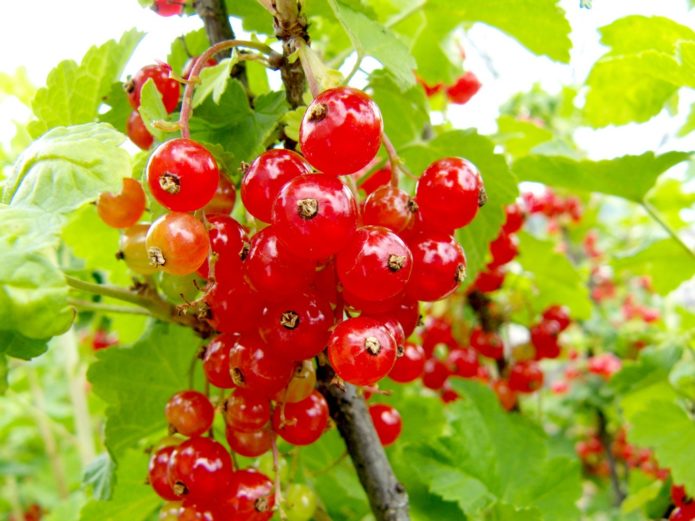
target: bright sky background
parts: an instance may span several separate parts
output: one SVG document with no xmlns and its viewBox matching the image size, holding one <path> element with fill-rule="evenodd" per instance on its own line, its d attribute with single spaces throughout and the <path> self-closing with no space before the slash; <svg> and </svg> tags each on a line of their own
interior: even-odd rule
<svg viewBox="0 0 695 521">
<path fill-rule="evenodd" d="M 0 25 L 0 72 L 11 72 L 20 66 L 26 67 L 30 78 L 36 85 L 42 85 L 49 70 L 61 60 L 70 58 L 79 61 L 90 46 L 120 36 L 125 30 L 135 27 L 148 33 L 125 72 L 132 73 L 143 65 L 165 59 L 170 43 L 175 37 L 201 25 L 198 18 L 163 18 L 141 7 L 136 0 L 113 2 L 89 0 L 45 0 L 17 1 L 5 0 Z M 557 64 L 548 59 L 536 57 L 507 36 L 486 26 L 477 25 L 467 34 L 474 47 L 489 55 L 499 76 L 495 79 L 480 55 L 464 41 L 468 57 L 466 63 L 482 80 L 484 87 L 468 105 L 451 108 L 450 115 L 464 127 L 477 127 L 484 133 L 494 132 L 498 108 L 514 93 L 527 90 L 538 80 L 548 90 L 557 91 L 562 84 L 583 80 L 592 64 L 603 52 L 598 40 L 597 28 L 627 14 L 663 15 L 695 28 L 695 10 L 688 11 L 686 0 L 594 0 L 592 10 L 579 9 L 579 0 L 561 0 L 573 28 L 572 40 L 575 44 L 570 65 Z M 695 150 L 695 134 L 683 140 L 672 137 L 682 124 L 695 95 L 691 90 L 682 95 L 680 117 L 661 114 L 646 124 L 596 130 L 579 128 L 576 135 L 578 142 L 596 159 L 654 150 Z M 25 120 L 30 115 L 11 100 L 0 100 L 0 143 L 10 138 L 14 130 L 11 120 Z"/>
</svg>

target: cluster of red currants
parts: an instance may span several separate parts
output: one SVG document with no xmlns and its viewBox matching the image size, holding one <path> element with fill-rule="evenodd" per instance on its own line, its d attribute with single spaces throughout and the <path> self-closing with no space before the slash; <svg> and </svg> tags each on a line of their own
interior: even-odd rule
<svg viewBox="0 0 695 521">
<path fill-rule="evenodd" d="M 161 16 L 166 17 L 182 14 L 186 4 L 186 0 L 154 0 L 152 8 L 155 12 Z"/>
<path fill-rule="evenodd" d="M 672 485 L 671 492 L 671 497 L 675 507 L 670 516 L 668 521 L 691 521 L 695 520 L 695 501 L 692 496 L 689 496 L 683 486 Z"/>
</svg>

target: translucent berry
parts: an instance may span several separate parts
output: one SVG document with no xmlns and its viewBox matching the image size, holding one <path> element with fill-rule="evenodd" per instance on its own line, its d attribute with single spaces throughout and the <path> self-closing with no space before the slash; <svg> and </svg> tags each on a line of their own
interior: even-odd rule
<svg viewBox="0 0 695 521">
<path fill-rule="evenodd" d="M 123 178 L 122 185 L 122 189 L 119 194 L 115 194 L 104 192 L 98 196 L 96 204 L 98 214 L 104 223 L 113 228 L 127 228 L 135 225 L 145 211 L 146 203 L 146 197 L 141 185 L 137 180 L 130 178 Z"/>
<path fill-rule="evenodd" d="M 409 226 L 418 207 L 414 200 L 404 191 L 390 185 L 388 186 L 381 186 L 368 196 L 364 203 L 363 210 L 363 223 L 366 225 L 373 225 L 385 227 L 398 234 Z"/>
<path fill-rule="evenodd" d="M 167 112 L 170 113 L 174 111 L 178 105 L 180 93 L 180 85 L 178 81 L 170 76 L 171 68 L 168 64 L 147 65 L 141 69 L 126 83 L 124 87 L 130 103 L 134 109 L 138 109 L 140 105 L 140 92 L 147 80 L 152 79 L 157 89 L 161 95 L 163 103 Z"/>
<path fill-rule="evenodd" d="M 274 431 L 286 441 L 294 445 L 308 445 L 318 440 L 327 427 L 329 414 L 328 407 L 324 397 L 318 391 L 314 391 L 309 397 L 302 401 L 294 403 L 288 403 L 280 407 L 276 407 L 273 414 L 272 423 Z"/>
<path fill-rule="evenodd" d="M 165 416 L 170 426 L 173 431 L 189 437 L 199 436 L 210 429 L 214 418 L 214 408 L 207 397 L 198 391 L 190 390 L 175 393 L 169 400 L 165 409 Z"/>
<path fill-rule="evenodd" d="M 258 395 L 255 392 L 238 389 L 227 398 L 224 407 L 224 413 L 226 424 L 238 431 L 249 432 L 261 430 L 267 424 L 270 419 L 270 404 L 269 399 Z"/>
<path fill-rule="evenodd" d="M 148 481 L 150 485 L 159 496 L 165 500 L 170 501 L 176 501 L 178 498 L 168 480 L 168 466 L 171 455 L 176 446 L 167 446 L 158 450 L 151 456 L 148 471 Z"/>
<path fill-rule="evenodd" d="M 124 230 L 121 236 L 119 244 L 120 249 L 117 254 L 117 258 L 124 260 L 129 269 L 141 275 L 151 275 L 158 271 L 156 267 L 151 265 L 146 246 L 146 237 L 151 224 L 141 223 L 133 226 Z"/>
<path fill-rule="evenodd" d="M 133 110 L 128 118 L 126 126 L 126 132 L 131 141 L 137 146 L 143 150 L 148 150 L 152 145 L 154 141 L 154 138 L 147 129 L 138 111 L 137 110 Z"/>
<path fill-rule="evenodd" d="M 207 258 L 210 245 L 207 231 L 201 221 L 187 213 L 173 212 L 164 215 L 155 221 L 149 229 L 146 239 L 147 252 L 150 264 L 168 273 L 176 275 L 185 275 L 195 272 Z"/>
<path fill-rule="evenodd" d="M 272 355 L 267 346 L 258 338 L 251 334 L 246 334 L 241 336 L 237 343 L 230 352 L 230 368 L 232 379 L 236 387 L 254 392 L 261 396 L 272 397 L 290 382 L 294 369 L 294 364 Z"/>
<path fill-rule="evenodd" d="M 179 497 L 202 502 L 213 500 L 221 496 L 228 488 L 232 479 L 233 465 L 230 455 L 222 445 L 209 438 L 203 437 L 194 437 L 177 446 L 170 457 L 168 470 L 170 483 L 174 491 Z"/>
<path fill-rule="evenodd" d="M 411 382 L 421 376 L 424 368 L 425 360 L 425 350 L 420 346 L 410 342 L 405 344 L 402 355 L 397 358 L 395 364 L 390 372 L 388 376 L 393 380 L 400 383 L 406 383 Z"/>
<path fill-rule="evenodd" d="M 413 299 L 423 301 L 434 301 L 442 299 L 453 293 L 466 276 L 466 259 L 462 248 L 452 236 L 441 234 L 418 235 L 408 243 L 413 256 L 413 271 L 406 292 Z"/>
<path fill-rule="evenodd" d="M 402 421 L 400 413 L 393 407 L 382 403 L 369 406 L 369 412 L 376 431 L 382 445 L 388 446 L 394 443 L 400 435 L 402 430 Z"/>
</svg>

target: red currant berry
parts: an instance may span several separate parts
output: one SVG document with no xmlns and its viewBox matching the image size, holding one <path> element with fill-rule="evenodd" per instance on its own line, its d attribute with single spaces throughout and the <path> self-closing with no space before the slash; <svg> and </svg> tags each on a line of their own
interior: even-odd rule
<svg viewBox="0 0 695 521">
<path fill-rule="evenodd" d="M 185 4 L 185 0 L 155 0 L 152 7 L 155 12 L 161 16 L 166 17 L 182 14 Z"/>
<path fill-rule="evenodd" d="M 674 505 L 678 507 L 684 505 L 687 499 L 687 494 L 686 494 L 684 486 L 680 485 L 680 486 L 672 484 L 671 489 L 671 497 Z"/>
<path fill-rule="evenodd" d="M 470 338 L 470 346 L 481 355 L 496 360 L 502 359 L 504 355 L 504 345 L 500 336 L 496 333 L 492 331 L 485 331 L 480 327 L 476 327 L 471 331 Z"/>
<path fill-rule="evenodd" d="M 267 346 L 258 338 L 250 334 L 245 334 L 237 342 L 230 352 L 230 368 L 232 379 L 236 387 L 254 392 L 261 396 L 270 398 L 286 386 L 291 380 L 294 369 L 294 364 L 273 356 Z"/>
<path fill-rule="evenodd" d="M 251 458 L 259 456 L 269 451 L 272 447 L 273 433 L 269 425 L 257 431 L 247 432 L 239 431 L 228 426 L 226 428 L 226 438 L 231 450 L 242 456 Z"/>
<path fill-rule="evenodd" d="M 253 216 L 267 223 L 271 222 L 272 216 L 272 205 L 279 192 L 285 184 L 296 177 L 311 172 L 311 167 L 300 155 L 290 150 L 282 149 L 272 149 L 263 153 L 254 160 L 245 172 L 241 184 L 241 197 L 245 207 Z"/>
<path fill-rule="evenodd" d="M 178 497 L 202 502 L 214 500 L 224 494 L 228 488 L 232 477 L 233 465 L 230 455 L 222 445 L 209 438 L 199 437 L 194 437 L 177 446 L 170 457 L 168 471 L 170 484 Z"/>
<path fill-rule="evenodd" d="M 455 401 L 459 399 L 460 395 L 453 389 L 451 387 L 448 380 L 442 388 L 440 392 L 440 397 L 443 403 L 447 404 Z"/>
<path fill-rule="evenodd" d="M 263 428 L 267 424 L 270 419 L 270 403 L 268 399 L 246 390 L 238 389 L 231 395 L 227 399 L 224 406 L 225 418 L 226 424 L 238 431 L 247 432 L 257 431 Z"/>
<path fill-rule="evenodd" d="M 474 288 L 482 293 L 490 293 L 499 289 L 504 284 L 505 273 L 502 267 L 497 267 L 479 273 L 474 283 Z"/>
<path fill-rule="evenodd" d="M 441 389 L 445 383 L 450 374 L 449 368 L 441 361 L 435 358 L 426 359 L 423 369 L 422 378 L 423 385 L 428 388 L 435 390 Z"/>
<path fill-rule="evenodd" d="M 437 345 L 442 344 L 452 349 L 459 346 L 453 337 L 452 324 L 448 318 L 440 316 L 433 316 L 431 315 L 426 318 L 422 334 L 422 346 L 428 357 L 431 357 Z"/>
<path fill-rule="evenodd" d="M 336 257 L 336 269 L 340 280 L 345 290 L 355 295 L 359 298 L 370 301 L 380 301 L 396 296 L 404 290 L 412 270 L 412 254 L 406 245 L 397 235 L 385 228 L 374 226 L 365 226 L 357 230 L 349 241 Z"/>
<path fill-rule="evenodd" d="M 226 511 L 229 519 L 255 521 L 269 521 L 274 513 L 273 508 L 275 503 L 274 488 L 273 482 L 265 475 L 253 469 L 237 470 L 233 475 L 232 482 L 229 492 L 229 498 L 225 505 Z"/>
<path fill-rule="evenodd" d="M 148 482 L 159 496 L 165 500 L 170 501 L 174 501 L 178 499 L 168 480 L 168 466 L 171 455 L 176 446 L 168 446 L 160 449 L 154 453 L 150 459 L 148 473 Z"/>
<path fill-rule="evenodd" d="M 433 163 L 427 168 L 418 181 L 416 194 L 416 198 L 422 218 L 427 228 L 451 233 L 454 229 L 463 227 L 472 221 L 478 210 L 485 202 L 486 198 L 482 179 L 478 170 L 473 164 L 465 159 L 452 157 L 438 160 Z"/>
<path fill-rule="evenodd" d="M 406 383 L 411 382 L 421 376 L 423 371 L 426 357 L 424 349 L 420 346 L 410 342 L 405 344 L 402 355 L 397 358 L 394 366 L 388 375 L 393 380 L 400 383 Z"/>
<path fill-rule="evenodd" d="M 391 169 L 387 166 L 371 173 L 366 180 L 360 181 L 359 188 L 363 190 L 368 195 L 372 193 L 382 186 L 390 182 L 392 176 Z"/>
<path fill-rule="evenodd" d="M 555 321 L 558 325 L 559 331 L 563 331 L 569 327 L 571 321 L 567 307 L 559 305 L 554 305 L 546 309 L 543 313 L 543 317 L 544 321 Z"/>
<path fill-rule="evenodd" d="M 146 197 L 141 185 L 137 180 L 130 178 L 123 178 L 122 184 L 123 188 L 119 194 L 115 194 L 104 192 L 99 195 L 96 202 L 97 212 L 104 223 L 113 228 L 127 228 L 136 224 L 144 212 L 146 205 Z"/>
<path fill-rule="evenodd" d="M 207 216 L 211 251 L 215 254 L 214 271 L 214 278 L 216 283 L 226 288 L 234 287 L 240 285 L 243 280 L 243 268 L 249 252 L 250 244 L 246 230 L 235 220 L 227 215 L 216 214 Z M 197 271 L 199 275 L 206 279 L 210 278 L 209 267 L 209 261 L 206 259 Z"/>
<path fill-rule="evenodd" d="M 269 226 L 259 232 L 253 237 L 245 264 L 245 272 L 248 279 L 253 288 L 266 296 L 270 300 L 279 300 L 302 292 L 308 289 L 313 279 L 315 272 L 315 263 L 297 257 L 291 253 L 279 239 L 274 226 Z"/>
<path fill-rule="evenodd" d="M 466 259 L 462 248 L 453 237 L 441 234 L 430 234 L 428 235 L 421 235 L 407 243 L 413 255 L 413 269 L 406 293 L 413 299 L 423 301 L 434 301 L 442 299 L 453 293 L 466 276 Z"/>
<path fill-rule="evenodd" d="M 409 299 L 400 298 L 401 302 L 392 309 L 386 306 L 381 312 L 367 311 L 362 312 L 365 316 L 369 316 L 376 319 L 386 321 L 394 319 L 400 324 L 403 330 L 403 334 L 404 338 L 408 338 L 414 331 L 420 320 L 419 305 L 417 301 Z"/>
<path fill-rule="evenodd" d="M 305 158 L 318 170 L 331 175 L 341 175 L 353 173 L 367 166 L 375 157 L 380 147 L 383 124 L 379 109 L 367 94 L 351 87 L 337 87 L 323 92 L 316 97 L 307 109 L 300 128 L 300 145 Z"/>
<path fill-rule="evenodd" d="M 185 500 L 179 505 L 176 521 L 225 521 L 224 514 L 214 505 L 210 504 L 207 502 L 200 502 Z M 161 516 L 159 521 L 163 521 Z"/>
<path fill-rule="evenodd" d="M 523 226 L 525 219 L 525 215 L 524 211 L 519 203 L 512 203 L 505 208 L 505 222 L 502 229 L 505 233 L 510 234 L 518 232 Z"/>
<path fill-rule="evenodd" d="M 236 199 L 236 191 L 234 186 L 228 178 L 221 171 L 220 173 L 218 186 L 213 197 L 203 208 L 204 212 L 207 214 L 219 214 L 228 215 L 233 210 Z"/>
<path fill-rule="evenodd" d="M 363 212 L 363 221 L 365 225 L 373 225 L 385 227 L 396 233 L 400 233 L 409 226 L 418 207 L 414 200 L 405 192 L 396 187 L 388 186 L 381 186 L 368 196 L 364 203 Z"/>
<path fill-rule="evenodd" d="M 309 397 L 302 401 L 294 403 L 288 403 L 283 406 L 276 407 L 273 413 L 272 422 L 274 431 L 286 441 L 294 445 L 309 445 L 318 440 L 326 428 L 328 423 L 329 412 L 326 400 L 318 391 L 314 391 Z"/>
<path fill-rule="evenodd" d="M 235 334 L 224 333 L 215 337 L 205 349 L 203 357 L 203 369 L 207 379 L 211 384 L 219 388 L 229 389 L 234 387 L 230 372 L 229 359 L 229 355 L 238 338 Z"/>
<path fill-rule="evenodd" d="M 154 141 L 154 137 L 149 133 L 138 111 L 137 110 L 133 110 L 128 118 L 126 126 L 126 132 L 131 141 L 137 146 L 143 150 L 148 150 L 152 145 Z"/>
<path fill-rule="evenodd" d="M 199 56 L 194 56 L 187 60 L 182 71 L 182 79 L 188 80 L 193 69 L 197 64 L 201 57 Z M 213 57 L 210 57 L 205 63 L 201 69 L 201 71 L 206 68 L 214 66 L 218 64 L 217 60 Z"/>
<path fill-rule="evenodd" d="M 255 330 L 258 325 L 258 318 L 261 314 L 264 304 L 259 294 L 251 289 L 245 282 L 241 281 L 237 285 L 227 286 L 215 284 L 205 297 L 205 301 L 209 309 L 208 321 L 215 330 L 225 333 L 238 333 Z"/>
<path fill-rule="evenodd" d="M 515 392 L 510 389 L 508 383 L 504 380 L 496 380 L 492 382 L 492 388 L 496 395 L 501 405 L 505 410 L 510 411 L 516 407 L 517 403 L 517 396 Z"/>
<path fill-rule="evenodd" d="M 203 146 L 189 139 L 181 138 L 168 141 L 160 145 L 154 152 L 147 163 L 147 178 L 152 196 L 161 204 L 171 210 L 185 212 L 198 210 L 210 202 L 215 194 L 219 183 L 219 171 L 214 158 Z"/>
<path fill-rule="evenodd" d="M 169 113 L 173 112 L 179 103 L 180 85 L 176 79 L 170 77 L 171 67 L 166 64 L 160 64 L 146 66 L 141 69 L 125 84 L 125 88 L 130 104 L 134 109 L 138 109 L 140 105 L 140 91 L 148 79 L 152 79 L 158 91 L 160 92 L 165 109 Z"/>
<path fill-rule="evenodd" d="M 340 180 L 324 174 L 307 174 L 295 178 L 286 184 L 279 193 L 273 205 L 273 222 L 278 236 L 291 252 L 302 258 L 313 259 L 326 259 L 340 250 L 356 229 L 357 213 L 356 201 L 351 192 Z"/>
<path fill-rule="evenodd" d="M 210 245 L 207 231 L 202 223 L 190 214 L 177 212 L 173 212 L 164 215 L 155 221 L 149 229 L 146 239 L 147 252 L 150 264 L 168 273 L 176 275 L 185 275 L 195 272 L 207 258 Z"/>
<path fill-rule="evenodd" d="M 372 385 L 388 374 L 395 364 L 397 348 L 395 340 L 384 326 L 382 321 L 366 317 L 359 317 L 346 320 L 338 324 L 332 333 L 328 342 L 328 357 L 337 375 L 344 380 L 355 385 Z"/>
<path fill-rule="evenodd" d="M 260 334 L 273 354 L 285 360 L 298 361 L 314 357 L 323 351 L 330 334 L 329 329 L 333 325 L 334 315 L 329 302 L 315 294 L 305 293 L 285 300 L 270 306 L 264 311 L 259 330 Z"/>
<path fill-rule="evenodd" d="M 402 421 L 400 413 L 394 408 L 386 404 L 379 404 L 369 405 L 369 412 L 376 431 L 382 445 L 386 447 L 394 443 L 400 435 L 402 430 Z"/>
<path fill-rule="evenodd" d="M 530 332 L 531 342 L 535 348 L 536 354 L 535 358 L 538 360 L 544 358 L 555 358 L 560 355 L 560 350 L 558 342 L 558 336 L 560 332 L 558 323 L 554 321 L 543 321 L 531 327 Z"/>
<path fill-rule="evenodd" d="M 119 250 L 116 256 L 120 259 L 124 260 L 129 269 L 141 275 L 150 275 L 157 272 L 157 268 L 151 265 L 148 255 L 146 244 L 146 236 L 151 224 L 138 224 L 126 229 L 121 236 L 119 244 Z"/>
<path fill-rule="evenodd" d="M 516 236 L 507 234 L 502 230 L 499 236 L 494 241 L 490 243 L 490 251 L 492 255 L 492 260 L 488 265 L 488 269 L 494 269 L 504 265 L 512 261 L 518 255 L 518 241 Z"/>
<path fill-rule="evenodd" d="M 531 393 L 541 388 L 544 380 L 544 376 L 542 371 L 536 362 L 532 361 L 522 361 L 514 364 L 510 369 L 508 380 L 509 388 L 513 391 L 524 393 Z"/>
<path fill-rule="evenodd" d="M 210 429 L 214 418 L 214 408 L 207 397 L 202 393 L 192 390 L 177 392 L 169 400 L 165 409 L 165 416 L 172 430 L 185 436 L 193 437 L 198 436 Z"/>
<path fill-rule="evenodd" d="M 475 350 L 468 348 L 464 348 L 462 349 L 455 349 L 451 350 L 447 358 L 447 364 L 454 375 L 466 378 L 474 378 L 478 373 L 479 365 L 478 356 Z"/>
<path fill-rule="evenodd" d="M 482 85 L 476 75 L 472 71 L 467 71 L 451 86 L 446 88 L 446 95 L 450 102 L 456 104 L 465 104 L 478 92 Z"/>
<path fill-rule="evenodd" d="M 316 370 L 312 360 L 304 360 L 301 364 L 297 365 L 292 379 L 286 388 L 276 394 L 274 400 L 280 403 L 295 403 L 306 399 L 314 390 L 316 382 Z"/>
</svg>

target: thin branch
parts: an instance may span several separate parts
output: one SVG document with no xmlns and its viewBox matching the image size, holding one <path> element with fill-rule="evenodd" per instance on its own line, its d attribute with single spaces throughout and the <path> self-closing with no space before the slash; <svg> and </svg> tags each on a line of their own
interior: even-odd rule
<svg viewBox="0 0 695 521">
<path fill-rule="evenodd" d="M 76 299 L 68 298 L 68 304 L 74 306 L 80 310 L 106 313 L 127 314 L 144 315 L 149 316 L 150 312 L 145 309 L 137 307 L 112 305 L 96 302 Z"/>
<path fill-rule="evenodd" d="M 652 205 L 646 201 L 642 201 L 640 204 L 652 219 L 653 219 L 692 257 L 695 258 L 695 253 L 681 238 L 659 214 L 657 210 Z"/>
<path fill-rule="evenodd" d="M 607 429 L 607 421 L 605 415 L 601 409 L 597 409 L 598 429 L 598 436 L 601 442 L 608 463 L 612 489 L 613 489 L 615 506 L 620 506 L 627 495 L 622 488 L 619 477 L 618 477 L 616 460 L 611 449 L 612 441 Z"/>
<path fill-rule="evenodd" d="M 302 63 L 298 60 L 292 58 L 303 43 L 308 45 L 309 39 L 306 19 L 301 13 L 301 6 L 297 0 L 259 0 L 261 4 L 273 14 L 276 37 L 283 43 L 283 58 L 281 68 L 281 76 L 286 92 L 286 98 L 291 108 L 295 108 L 303 104 L 303 97 L 306 86 L 306 78 Z M 270 7 L 266 4 L 270 3 Z"/>
</svg>

